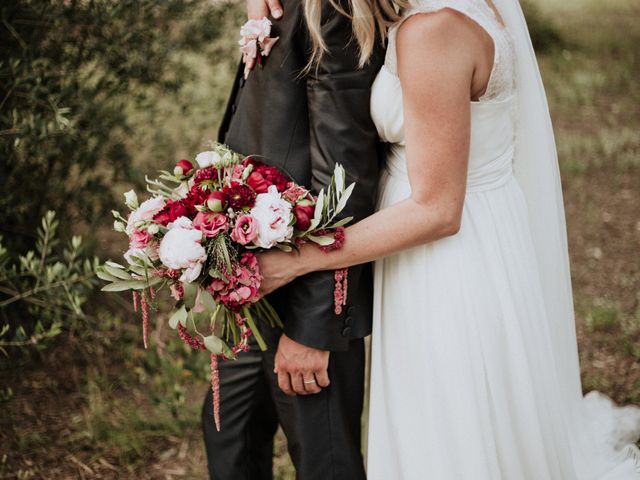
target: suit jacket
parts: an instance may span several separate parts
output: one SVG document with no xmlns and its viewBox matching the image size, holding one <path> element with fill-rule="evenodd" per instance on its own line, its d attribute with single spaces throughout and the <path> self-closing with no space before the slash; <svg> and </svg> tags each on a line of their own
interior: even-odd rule
<svg viewBox="0 0 640 480">
<path fill-rule="evenodd" d="M 329 0 L 322 0 L 322 33 L 328 49 L 317 67 L 305 76 L 302 72 L 309 59 L 311 45 L 300 0 L 283 0 L 285 15 L 280 21 L 273 21 L 272 35 L 281 37 L 261 67 L 256 67 L 245 82 L 240 65 L 219 133 L 219 139 L 240 153 L 262 155 L 266 162 L 284 169 L 297 182 L 317 192 L 328 184 L 336 163 L 344 164 L 348 182 L 356 182 L 356 187 L 342 215 L 353 216 L 355 221 L 371 214 L 375 207 L 381 152 L 378 136 L 369 112 L 371 85 L 383 61 L 384 54 L 382 45 L 377 45 L 373 56 L 365 68 L 358 68 L 358 45 L 353 37 L 350 20 L 335 9 Z M 372 269 L 370 264 L 350 268 L 347 304 L 341 315 L 335 315 L 333 302 L 334 272 L 315 272 L 297 279 L 268 297 L 284 321 L 284 332 L 292 339 L 308 346 L 326 350 L 343 351 L 348 348 L 349 340 L 369 335 L 371 328 L 372 298 Z M 342 1 L 343 7 L 348 8 L 348 1 Z"/>
</svg>

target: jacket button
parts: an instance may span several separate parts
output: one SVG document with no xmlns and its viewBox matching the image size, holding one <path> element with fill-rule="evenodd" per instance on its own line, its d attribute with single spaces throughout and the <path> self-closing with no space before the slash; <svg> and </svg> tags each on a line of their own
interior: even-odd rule
<svg viewBox="0 0 640 480">
<path fill-rule="evenodd" d="M 350 335 L 351 331 L 351 327 L 347 326 L 342 331 L 342 336 L 344 337 L 348 337 Z"/>
<path fill-rule="evenodd" d="M 232 113 L 235 113 L 237 109 L 237 107 L 234 103 L 234 105 L 232 105 L 231 109 Z"/>
<path fill-rule="evenodd" d="M 345 326 L 351 326 L 353 323 L 353 318 L 350 316 L 349 316 L 345 318 L 344 322 Z"/>
<path fill-rule="evenodd" d="M 349 306 L 347 310 L 347 314 L 350 316 L 352 316 L 354 312 L 354 310 L 355 310 L 353 306 Z"/>
</svg>

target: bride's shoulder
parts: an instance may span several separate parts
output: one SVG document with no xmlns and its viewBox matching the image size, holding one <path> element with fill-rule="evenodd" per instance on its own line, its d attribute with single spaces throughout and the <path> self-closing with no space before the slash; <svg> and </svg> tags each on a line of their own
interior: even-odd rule
<svg viewBox="0 0 640 480">
<path fill-rule="evenodd" d="M 427 9 L 415 9 L 407 13 L 403 19 L 396 25 L 395 42 L 398 56 L 403 56 L 403 51 L 410 52 L 420 50 L 424 53 L 425 48 L 430 51 L 437 50 L 441 52 L 455 52 L 457 56 L 467 54 L 473 57 L 483 46 L 485 42 L 485 33 L 479 30 L 477 24 L 471 21 L 468 16 L 456 9 L 449 8 L 445 7 L 431 10 Z"/>
</svg>

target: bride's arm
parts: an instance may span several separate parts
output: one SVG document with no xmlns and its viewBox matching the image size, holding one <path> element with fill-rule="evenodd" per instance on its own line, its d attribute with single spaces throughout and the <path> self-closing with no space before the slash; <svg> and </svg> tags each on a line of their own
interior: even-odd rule
<svg viewBox="0 0 640 480">
<path fill-rule="evenodd" d="M 299 255 L 270 252 L 260 256 L 261 269 L 265 279 L 262 286 L 265 293 L 280 287 L 296 277 L 312 271 L 337 269 L 371 261 L 420 244 L 431 242 L 456 233 L 459 229 L 465 194 L 470 135 L 470 98 L 476 67 L 476 58 L 482 57 L 482 42 L 478 43 L 477 34 L 460 16 L 449 11 L 442 11 L 438 13 L 416 15 L 405 22 L 399 30 L 397 39 L 398 73 L 402 85 L 408 172 L 411 189 L 410 198 L 379 211 L 347 229 L 344 248 L 325 254 L 311 244 L 305 245 Z"/>
</svg>

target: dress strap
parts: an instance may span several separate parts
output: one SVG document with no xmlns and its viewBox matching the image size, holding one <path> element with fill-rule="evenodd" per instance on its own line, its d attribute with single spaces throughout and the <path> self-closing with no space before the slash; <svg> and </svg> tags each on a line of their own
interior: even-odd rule
<svg viewBox="0 0 640 480">
<path fill-rule="evenodd" d="M 397 75 L 397 59 L 396 42 L 397 32 L 402 23 L 415 14 L 436 12 L 443 9 L 451 9 L 463 14 L 475 22 L 487 32 L 494 42 L 494 62 L 488 86 L 486 92 L 481 99 L 496 99 L 504 94 L 512 94 L 514 81 L 513 74 L 513 53 L 512 46 L 505 28 L 497 17 L 493 8 L 484 0 L 415 0 L 412 7 L 404 12 L 402 18 L 389 29 L 387 50 L 385 62 L 386 67 L 392 74 Z"/>
</svg>

